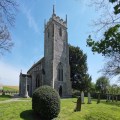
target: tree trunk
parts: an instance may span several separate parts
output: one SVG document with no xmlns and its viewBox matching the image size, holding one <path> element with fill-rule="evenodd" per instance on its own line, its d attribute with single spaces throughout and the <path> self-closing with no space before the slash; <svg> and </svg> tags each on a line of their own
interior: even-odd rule
<svg viewBox="0 0 120 120">
<path fill-rule="evenodd" d="M 112 102 L 114 102 L 114 95 L 112 93 Z"/>
<path fill-rule="evenodd" d="M 100 103 L 100 93 L 98 93 L 98 97 L 97 104 Z"/>
<path fill-rule="evenodd" d="M 106 102 L 110 101 L 109 100 L 109 94 L 107 94 L 106 98 Z"/>
<path fill-rule="evenodd" d="M 116 94 L 116 103 L 118 101 L 117 96 Z"/>
<path fill-rule="evenodd" d="M 109 93 L 109 102 L 111 99 L 111 95 Z"/>
</svg>

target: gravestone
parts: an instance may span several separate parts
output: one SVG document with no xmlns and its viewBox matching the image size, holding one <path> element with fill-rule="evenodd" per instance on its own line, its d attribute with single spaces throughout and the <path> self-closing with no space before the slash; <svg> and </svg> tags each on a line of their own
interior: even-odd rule
<svg viewBox="0 0 120 120">
<path fill-rule="evenodd" d="M 82 90 L 81 95 L 81 103 L 84 104 L 84 92 Z"/>
<path fill-rule="evenodd" d="M 74 112 L 81 111 L 81 97 L 79 96 L 76 103 L 76 109 L 75 107 Z"/>
<path fill-rule="evenodd" d="M 88 94 L 88 104 L 91 104 L 91 96 L 89 91 Z"/>
</svg>

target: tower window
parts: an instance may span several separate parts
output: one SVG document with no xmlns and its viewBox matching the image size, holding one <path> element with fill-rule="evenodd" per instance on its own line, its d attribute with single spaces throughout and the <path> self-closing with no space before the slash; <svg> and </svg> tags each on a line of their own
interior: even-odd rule
<svg viewBox="0 0 120 120">
<path fill-rule="evenodd" d="M 62 36 L 62 28 L 60 27 L 59 31 L 59 35 Z"/>
<path fill-rule="evenodd" d="M 54 38 L 54 25 L 53 23 L 52 30 L 52 35 Z"/>
<path fill-rule="evenodd" d="M 63 67 L 61 63 L 59 63 L 58 68 L 58 81 L 63 81 Z"/>
<path fill-rule="evenodd" d="M 48 31 L 48 39 L 49 37 L 50 32 L 49 34 L 49 28 Z"/>
</svg>

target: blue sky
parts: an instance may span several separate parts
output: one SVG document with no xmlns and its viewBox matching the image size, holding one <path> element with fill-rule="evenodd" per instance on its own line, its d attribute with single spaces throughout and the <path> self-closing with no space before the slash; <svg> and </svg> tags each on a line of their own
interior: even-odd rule
<svg viewBox="0 0 120 120">
<path fill-rule="evenodd" d="M 11 52 L 12 53 L 5 53 L 4 56 L 0 56 L 0 83 L 4 84 L 5 85 L 19 85 L 19 76 L 21 69 L 23 73 L 26 73 L 29 68 L 42 57 L 43 57 L 44 51 L 44 20 L 48 21 L 52 14 L 52 8 L 54 3 L 55 5 L 55 11 L 57 15 L 64 19 L 65 19 L 66 13 L 68 17 L 68 40 L 71 45 L 78 46 L 87 54 L 88 60 L 87 59 L 88 65 L 88 71 L 89 73 L 92 77 L 92 81 L 95 82 L 97 78 L 102 75 L 101 74 L 97 72 L 103 67 L 104 63 L 104 59 L 105 58 L 100 55 L 96 54 L 94 56 L 90 49 L 91 48 L 86 47 L 86 40 L 88 36 L 94 28 L 90 26 L 91 23 L 93 19 L 97 19 L 100 15 L 94 11 L 96 10 L 92 7 L 89 7 L 87 4 L 89 0 L 19 0 L 19 10 L 17 13 L 15 27 L 10 29 L 11 31 L 12 38 L 15 44 Z"/>
</svg>

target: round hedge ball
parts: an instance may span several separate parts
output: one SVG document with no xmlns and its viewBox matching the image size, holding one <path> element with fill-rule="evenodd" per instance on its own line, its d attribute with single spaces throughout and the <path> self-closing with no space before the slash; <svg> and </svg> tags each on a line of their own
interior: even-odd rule
<svg viewBox="0 0 120 120">
<path fill-rule="evenodd" d="M 39 113 L 39 114 L 41 118 L 46 120 L 50 120 L 57 117 L 60 111 L 60 98 L 58 92 L 56 90 L 49 86 L 42 86 L 38 88 L 34 91 L 32 98 L 32 108 L 35 112 Z"/>
</svg>

